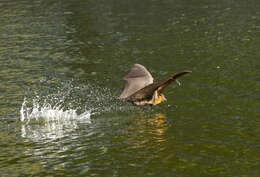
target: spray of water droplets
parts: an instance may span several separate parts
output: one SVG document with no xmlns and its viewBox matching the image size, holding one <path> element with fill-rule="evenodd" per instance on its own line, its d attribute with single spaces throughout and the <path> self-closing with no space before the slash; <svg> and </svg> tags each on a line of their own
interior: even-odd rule
<svg viewBox="0 0 260 177">
<path fill-rule="evenodd" d="M 30 139 L 36 141 L 47 140 L 54 140 L 68 135 L 72 132 L 78 128 L 79 122 L 86 124 L 91 124 L 91 115 L 96 114 L 93 107 L 88 107 L 88 103 L 85 102 L 85 96 L 89 91 L 89 87 L 79 87 L 74 86 L 72 81 L 67 82 L 56 84 L 52 84 L 52 82 L 42 84 L 37 87 L 31 89 L 27 94 L 21 106 L 20 111 L 20 119 L 22 123 L 21 126 L 22 137 Z"/>
<path fill-rule="evenodd" d="M 22 123 L 22 136 L 28 138 L 35 140 L 35 141 L 45 139 L 55 139 L 63 137 L 69 134 L 77 128 L 79 123 L 90 124 L 92 115 L 99 114 L 106 112 L 115 112 L 121 110 L 132 108 L 120 102 L 116 98 L 113 92 L 107 88 L 103 88 L 88 84 L 81 84 L 80 82 L 72 81 L 57 81 L 57 78 L 52 80 L 48 80 L 41 83 L 37 86 L 30 89 L 25 97 L 20 110 L 20 119 Z"/>
</svg>

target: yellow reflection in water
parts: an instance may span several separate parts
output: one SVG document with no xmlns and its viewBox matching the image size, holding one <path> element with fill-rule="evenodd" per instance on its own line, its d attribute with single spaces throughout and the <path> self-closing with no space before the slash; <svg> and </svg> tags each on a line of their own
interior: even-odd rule
<svg viewBox="0 0 260 177">
<path fill-rule="evenodd" d="M 165 118 L 166 116 L 165 115 L 161 113 L 158 113 L 154 115 L 151 120 L 153 125 L 154 125 L 153 130 L 154 130 L 152 134 L 153 134 L 153 138 L 158 142 L 162 142 L 166 141 L 165 136 L 164 137 L 166 130 L 167 132 L 168 126 L 166 125 Z"/>
</svg>

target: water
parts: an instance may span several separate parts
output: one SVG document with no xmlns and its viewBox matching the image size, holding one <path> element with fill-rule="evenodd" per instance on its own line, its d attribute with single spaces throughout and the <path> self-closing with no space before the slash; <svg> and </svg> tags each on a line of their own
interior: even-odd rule
<svg viewBox="0 0 260 177">
<path fill-rule="evenodd" d="M 260 175 L 260 123 L 259 119 L 260 57 L 259 48 L 260 12 L 259 2 L 255 0 L 243 1 L 172 1 L 168 0 L 160 1 L 89 1 L 69 0 L 59 1 L 47 0 L 23 1 L 0 1 L 0 176 L 179 176 L 222 176 L 255 177 Z M 155 107 L 136 107 L 128 103 L 123 103 L 117 100 L 124 86 L 123 78 L 134 63 L 140 63 L 147 67 L 156 80 L 184 70 L 193 70 L 192 74 L 181 79 L 182 85 L 173 84 L 166 90 L 165 94 L 168 101 Z"/>
</svg>

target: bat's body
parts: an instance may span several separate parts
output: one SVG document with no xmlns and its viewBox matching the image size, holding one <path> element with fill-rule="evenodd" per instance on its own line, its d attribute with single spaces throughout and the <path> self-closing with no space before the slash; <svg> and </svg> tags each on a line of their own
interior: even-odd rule
<svg viewBox="0 0 260 177">
<path fill-rule="evenodd" d="M 166 99 L 165 97 L 162 93 L 162 92 L 168 85 L 174 81 L 178 81 L 176 79 L 186 74 L 192 72 L 190 71 L 185 71 L 174 75 L 169 77 L 164 80 L 157 82 L 153 83 L 153 78 L 150 73 L 149 73 L 145 67 L 139 64 L 135 64 L 131 69 L 131 70 L 128 75 L 123 78 L 126 82 L 125 88 L 119 98 L 122 100 L 129 101 L 135 104 L 136 105 L 155 105 L 167 100 Z"/>
</svg>

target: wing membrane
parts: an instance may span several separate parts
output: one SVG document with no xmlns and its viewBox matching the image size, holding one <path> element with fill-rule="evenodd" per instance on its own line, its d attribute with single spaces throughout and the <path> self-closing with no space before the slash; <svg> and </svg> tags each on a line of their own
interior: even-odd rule
<svg viewBox="0 0 260 177">
<path fill-rule="evenodd" d="M 125 87 L 119 98 L 121 99 L 125 99 L 139 90 L 152 83 L 153 83 L 153 78 L 147 69 L 143 66 L 139 64 L 134 64 L 130 71 L 124 78 L 124 79 L 126 82 Z"/>
</svg>

